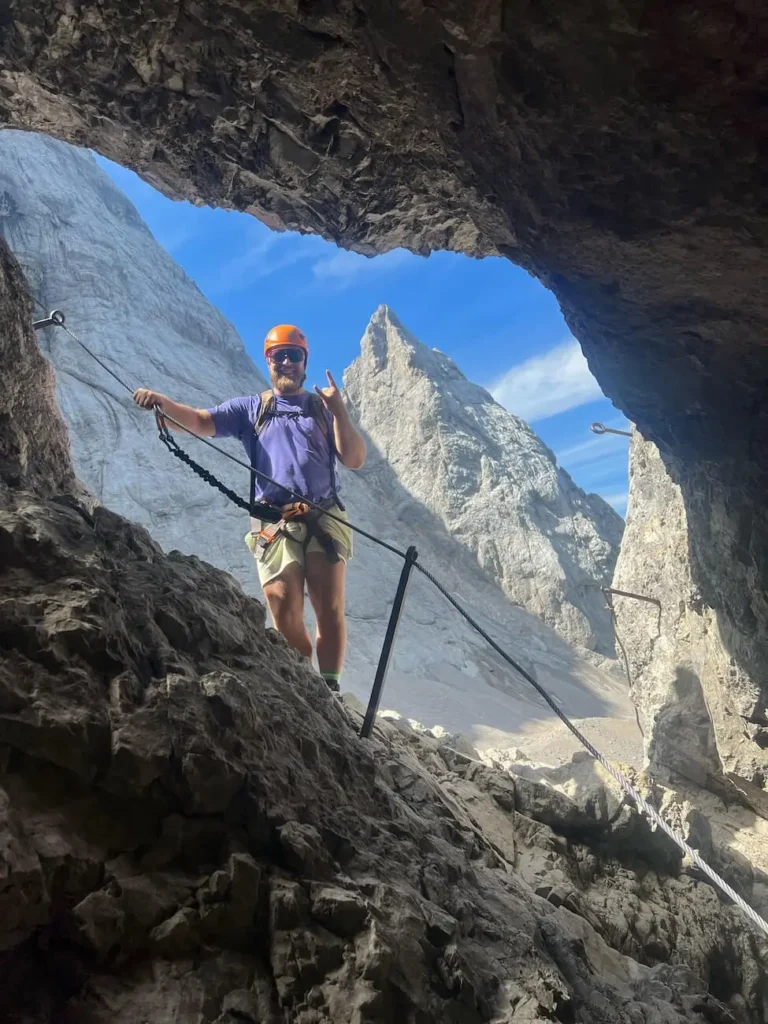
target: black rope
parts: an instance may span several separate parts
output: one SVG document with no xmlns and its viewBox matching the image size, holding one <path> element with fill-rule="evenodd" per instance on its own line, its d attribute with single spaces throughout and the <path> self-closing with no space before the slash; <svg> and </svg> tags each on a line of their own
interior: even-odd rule
<svg viewBox="0 0 768 1024">
<path fill-rule="evenodd" d="M 249 503 L 243 499 L 239 495 L 224 484 L 206 469 L 198 464 L 170 437 L 161 432 L 159 436 L 161 441 L 171 454 L 187 466 L 202 480 L 219 491 L 234 504 L 250 514 L 251 510 Z"/>
</svg>

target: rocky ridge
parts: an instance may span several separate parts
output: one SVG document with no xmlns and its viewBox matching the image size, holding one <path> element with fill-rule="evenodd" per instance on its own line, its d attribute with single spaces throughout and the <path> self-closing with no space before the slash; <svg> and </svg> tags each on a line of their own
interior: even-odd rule
<svg viewBox="0 0 768 1024">
<path fill-rule="evenodd" d="M 759 1021 L 766 1010 L 766 979 L 759 942 L 739 917 L 679 864 L 675 852 L 600 786 L 600 799 L 573 799 L 521 774 L 514 778 L 431 736 L 383 721 L 368 744 L 356 738 L 358 720 L 264 623 L 263 609 L 224 574 L 193 556 L 163 553 L 146 532 L 100 506 L 92 511 L 57 486 L 71 478 L 62 419 L 49 401 L 47 446 L 29 446 L 23 461 L 16 458 L 20 432 L 31 439 L 44 404 L 33 373 L 41 364 L 17 268 L 0 242 L 0 384 L 13 374 L 18 421 L 15 435 L 0 434 L 0 506 L 2 660 L 0 666 L 0 854 L 3 876 L 0 953 L 5 1018 L 13 1023 L 193 1020 L 201 1024 L 361 1022 L 507 1022 L 557 1020 L 651 1024 Z"/>
<path fill-rule="evenodd" d="M 623 529 L 623 519 L 597 495 L 586 495 L 557 464 L 553 454 L 521 419 L 506 411 L 482 388 L 468 381 L 449 357 L 420 343 L 386 306 L 378 308 L 361 341 L 361 355 L 344 374 L 345 389 L 358 420 L 375 445 L 375 455 L 391 467 L 403 487 L 441 519 L 451 536 L 472 551 L 484 573 L 497 582 L 509 599 L 540 616 L 569 641 L 613 656 L 613 633 L 599 586 L 610 582 Z M 377 473 L 375 461 L 367 472 Z"/>
<path fill-rule="evenodd" d="M 207 406 L 234 395 L 260 392 L 266 385 L 231 324 L 215 309 L 153 237 L 131 203 L 87 153 L 43 136 L 6 130 L 0 133 L 0 192 L 9 197 L 0 230 L 24 267 L 45 309 L 62 306 L 74 331 L 131 386 L 147 385 L 194 405 Z M 395 544 L 416 543 L 422 558 L 530 670 L 563 701 L 563 708 L 631 760 L 640 748 L 624 680 L 601 670 L 531 613 L 557 604 L 565 578 L 583 575 L 569 569 L 571 547 L 590 555 L 595 573 L 608 573 L 610 560 L 599 530 L 584 518 L 565 522 L 560 555 L 542 564 L 538 593 L 546 595 L 537 607 L 534 592 L 505 594 L 491 572 L 482 572 L 474 553 L 458 544 L 430 495 L 422 495 L 409 474 L 407 487 L 371 444 L 369 466 L 360 474 L 344 473 L 344 495 L 359 525 Z M 154 419 L 137 409 L 126 392 L 60 329 L 45 329 L 38 338 L 56 370 L 57 398 L 70 430 L 76 473 L 100 502 L 145 526 L 164 548 L 202 557 L 234 575 L 249 593 L 259 594 L 252 558 L 243 541 L 248 517 L 168 455 L 157 440 Z M 419 577 L 413 579 L 383 703 L 417 719 L 467 731 L 479 745 L 514 743 L 533 750 L 553 718 L 526 686 L 458 619 L 431 585 Z M 400 570 L 399 561 L 358 538 L 348 584 L 350 644 L 343 685 L 366 701 Z M 246 473 L 193 440 L 184 438 L 183 447 L 237 492 L 247 493 Z M 581 591 L 565 609 L 582 624 L 581 640 L 593 631 L 606 639 L 607 614 L 596 617 L 593 592 Z M 561 503 L 567 488 L 529 431 L 516 426 L 508 442 L 537 452 L 547 485 Z M 550 556 L 555 549 L 536 532 L 545 525 L 532 516 L 525 544 L 537 544 Z M 442 430 L 445 443 L 463 451 L 462 432 L 447 419 Z M 502 481 L 509 468 L 500 456 L 483 464 Z M 454 381 L 454 395 L 481 393 L 467 381 Z M 573 749 L 570 739 L 557 729 L 565 756 Z M 221 446 L 242 457 L 238 441 L 223 441 Z M 447 478 L 445 505 L 459 492 Z M 520 547 L 524 537 L 512 532 L 504 539 Z M 529 498 L 515 495 L 524 515 Z M 391 459 L 397 456 L 389 438 L 384 438 Z M 604 511 L 589 507 L 597 523 Z"/>
</svg>

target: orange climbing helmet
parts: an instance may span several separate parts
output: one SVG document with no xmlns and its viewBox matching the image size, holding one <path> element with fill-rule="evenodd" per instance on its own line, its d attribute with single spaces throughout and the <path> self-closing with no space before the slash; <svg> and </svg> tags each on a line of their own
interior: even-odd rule
<svg viewBox="0 0 768 1024">
<path fill-rule="evenodd" d="M 273 348 L 290 346 L 302 349 L 307 356 L 308 354 L 308 346 L 306 338 L 304 334 L 298 327 L 288 324 L 281 324 L 272 328 L 266 336 L 264 344 L 264 353 L 266 357 Z"/>
</svg>

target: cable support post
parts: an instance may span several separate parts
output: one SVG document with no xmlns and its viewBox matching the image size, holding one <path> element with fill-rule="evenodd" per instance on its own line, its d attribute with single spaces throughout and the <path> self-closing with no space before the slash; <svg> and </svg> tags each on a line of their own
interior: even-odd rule
<svg viewBox="0 0 768 1024">
<path fill-rule="evenodd" d="M 607 433 L 620 435 L 628 437 L 632 436 L 631 432 L 619 429 L 608 427 L 599 422 L 595 422 L 590 425 L 590 430 L 597 435 L 602 435 Z"/>
<path fill-rule="evenodd" d="M 48 316 L 37 321 L 33 321 L 32 326 L 34 330 L 39 330 L 46 327 L 53 326 L 65 327 L 65 315 L 61 310 L 55 309 L 50 312 Z"/>
<path fill-rule="evenodd" d="M 608 600 L 607 594 L 626 597 L 654 604 L 661 609 L 661 603 L 659 599 L 622 590 L 610 587 L 601 587 L 602 592 L 606 595 L 606 600 Z"/>
<path fill-rule="evenodd" d="M 622 590 L 610 587 L 600 587 L 602 593 L 614 624 L 614 633 L 616 633 L 616 612 L 613 600 L 613 596 L 619 596 L 655 605 L 657 609 L 657 638 L 661 634 L 662 622 L 662 605 L 659 599 Z"/>
<path fill-rule="evenodd" d="M 405 553 L 405 557 L 387 627 L 368 705 L 360 733 L 360 738 L 368 738 L 371 734 L 378 709 L 386 678 L 397 632 L 405 600 L 408 585 L 413 567 L 418 564 L 418 552 L 415 546 L 410 546 Z"/>
</svg>

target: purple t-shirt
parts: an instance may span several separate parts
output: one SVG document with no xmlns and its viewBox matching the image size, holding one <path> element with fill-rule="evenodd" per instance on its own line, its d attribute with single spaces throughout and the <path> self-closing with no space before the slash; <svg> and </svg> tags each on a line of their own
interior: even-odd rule
<svg viewBox="0 0 768 1024">
<path fill-rule="evenodd" d="M 258 438 L 253 431 L 260 409 L 260 395 L 235 398 L 207 410 L 213 418 L 216 437 L 238 437 L 242 442 L 249 460 L 254 467 L 277 481 L 316 502 L 323 502 L 340 489 L 334 460 L 332 475 L 329 445 L 334 445 L 332 415 L 323 409 L 329 428 L 327 438 L 308 410 L 310 392 L 292 396 L 276 396 L 276 411 L 294 413 L 290 416 L 269 417 Z M 256 499 L 278 505 L 287 504 L 297 499 L 281 487 L 275 487 L 256 475 Z"/>
</svg>

